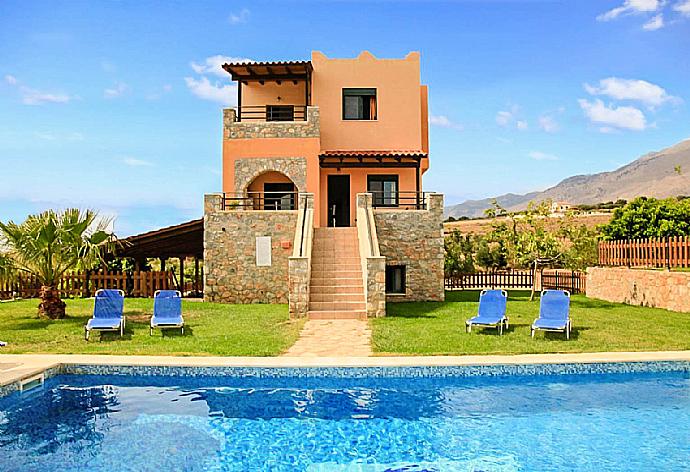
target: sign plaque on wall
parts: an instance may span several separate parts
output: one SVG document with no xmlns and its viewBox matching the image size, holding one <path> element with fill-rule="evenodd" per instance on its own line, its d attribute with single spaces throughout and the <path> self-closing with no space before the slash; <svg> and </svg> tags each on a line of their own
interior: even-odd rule
<svg viewBox="0 0 690 472">
<path fill-rule="evenodd" d="M 260 267 L 266 267 L 272 265 L 271 256 L 271 236 L 260 236 L 256 238 L 256 265 Z"/>
</svg>

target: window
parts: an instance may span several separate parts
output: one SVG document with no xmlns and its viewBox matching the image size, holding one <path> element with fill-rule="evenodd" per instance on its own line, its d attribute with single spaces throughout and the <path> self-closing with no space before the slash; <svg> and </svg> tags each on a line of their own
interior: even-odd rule
<svg viewBox="0 0 690 472">
<path fill-rule="evenodd" d="M 264 183 L 264 210 L 295 210 L 295 186 L 291 183 Z"/>
<path fill-rule="evenodd" d="M 373 206 L 378 207 L 397 207 L 399 203 L 398 182 L 398 175 L 367 175 L 367 191 L 373 195 Z"/>
<path fill-rule="evenodd" d="M 294 121 L 294 105 L 266 105 L 266 121 Z"/>
<path fill-rule="evenodd" d="M 370 88 L 345 88 L 343 91 L 343 120 L 377 120 L 377 108 L 376 89 Z"/>
<path fill-rule="evenodd" d="M 406 294 L 406 265 L 391 265 L 386 267 L 385 282 L 387 294 Z"/>
</svg>

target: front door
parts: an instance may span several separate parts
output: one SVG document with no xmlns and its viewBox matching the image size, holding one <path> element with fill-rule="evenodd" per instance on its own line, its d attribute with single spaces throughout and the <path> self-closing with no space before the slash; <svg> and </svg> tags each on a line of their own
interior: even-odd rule
<svg viewBox="0 0 690 472">
<path fill-rule="evenodd" d="M 328 226 L 333 227 L 346 227 L 350 226 L 350 175 L 328 175 L 328 186 L 327 190 L 328 200 Z"/>
</svg>

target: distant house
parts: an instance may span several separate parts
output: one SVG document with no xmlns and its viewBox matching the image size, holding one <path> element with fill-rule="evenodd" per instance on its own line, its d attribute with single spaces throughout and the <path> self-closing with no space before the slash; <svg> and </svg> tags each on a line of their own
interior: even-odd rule
<svg viewBox="0 0 690 472">
<path fill-rule="evenodd" d="M 385 300 L 444 300 L 443 267 L 443 195 L 422 192 L 422 177 L 429 167 L 427 87 L 420 82 L 420 55 L 414 51 L 402 59 L 378 59 L 367 51 L 352 59 L 332 59 L 313 51 L 311 61 L 245 62 L 225 64 L 223 68 L 237 84 L 237 107 L 223 110 L 222 193 L 205 196 L 204 241 L 205 299 L 231 303 L 258 303 L 289 302 L 291 315 L 318 318 L 349 318 L 385 315 Z"/>
<path fill-rule="evenodd" d="M 552 214 L 563 214 L 570 210 L 571 209 L 571 205 L 569 203 L 565 202 L 557 202 L 555 201 L 551 203 L 551 208 L 550 210 Z"/>
</svg>

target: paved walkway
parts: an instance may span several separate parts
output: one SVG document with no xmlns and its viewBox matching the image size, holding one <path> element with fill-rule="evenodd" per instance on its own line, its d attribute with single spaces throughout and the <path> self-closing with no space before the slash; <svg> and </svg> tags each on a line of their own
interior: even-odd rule
<svg viewBox="0 0 690 472">
<path fill-rule="evenodd" d="M 371 355 L 371 333 L 367 321 L 352 319 L 337 319 L 333 320 L 307 320 L 296 342 L 283 356 L 318 357 L 363 357 Z"/>
</svg>

